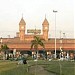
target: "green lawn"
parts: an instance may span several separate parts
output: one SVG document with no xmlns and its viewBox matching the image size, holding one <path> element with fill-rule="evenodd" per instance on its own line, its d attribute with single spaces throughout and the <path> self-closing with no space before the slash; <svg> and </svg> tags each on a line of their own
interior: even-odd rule
<svg viewBox="0 0 75 75">
<path fill-rule="evenodd" d="M 46 66 L 43 67 L 49 72 L 51 72 L 57 75 L 75 75 L 75 64 L 74 66 L 75 62 L 67 61 L 60 61 L 62 62 L 55 61 L 57 62 L 53 61 L 48 63 L 47 62 Z"/>
<path fill-rule="evenodd" d="M 7 60 L 4 61 L 0 60 L 0 75 L 75 75 L 75 61 L 53 61 L 39 60 L 37 62 L 32 60 L 28 60 L 28 64 L 23 65 L 25 64 L 19 65 L 18 66 L 17 61 L 5 61 Z"/>
<path fill-rule="evenodd" d="M 32 75 L 28 73 L 27 70 L 27 65 L 19 65 L 18 66 L 17 61 L 0 61 L 0 75 Z"/>
</svg>

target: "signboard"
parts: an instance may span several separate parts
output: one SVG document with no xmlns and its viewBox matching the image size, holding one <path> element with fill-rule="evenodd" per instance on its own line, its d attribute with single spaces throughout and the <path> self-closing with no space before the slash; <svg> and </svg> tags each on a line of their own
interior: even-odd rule
<svg viewBox="0 0 75 75">
<path fill-rule="evenodd" d="M 39 33 L 40 35 L 41 31 L 40 29 L 29 29 L 28 28 L 27 33 L 34 33 L 38 34 Z"/>
</svg>

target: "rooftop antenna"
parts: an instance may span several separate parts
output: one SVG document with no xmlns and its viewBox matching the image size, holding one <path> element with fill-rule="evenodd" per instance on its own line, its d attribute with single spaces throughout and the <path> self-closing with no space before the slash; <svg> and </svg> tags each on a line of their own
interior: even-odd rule
<svg viewBox="0 0 75 75">
<path fill-rule="evenodd" d="M 36 35 L 36 26 L 35 24 L 34 34 Z"/>
<path fill-rule="evenodd" d="M 36 24 L 34 28 L 35 30 L 36 28 Z"/>
</svg>

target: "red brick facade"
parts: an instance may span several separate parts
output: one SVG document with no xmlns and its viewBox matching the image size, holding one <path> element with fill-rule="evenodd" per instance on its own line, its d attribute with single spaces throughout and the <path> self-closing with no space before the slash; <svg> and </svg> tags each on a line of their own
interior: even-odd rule
<svg viewBox="0 0 75 75">
<path fill-rule="evenodd" d="M 30 50 L 31 44 L 31 40 L 35 39 L 34 38 L 33 39 L 34 35 L 29 35 L 25 34 L 26 28 L 26 23 L 23 18 L 22 18 L 19 24 L 19 32 L 18 32 L 16 37 L 14 38 L 0 38 L 0 46 L 1 48 L 1 44 L 7 44 L 7 45 L 10 49 L 11 50 L 15 49 L 18 50 Z M 52 38 L 48 40 L 48 34 L 49 28 L 49 24 L 46 18 L 45 17 L 44 23 L 43 21 L 42 26 L 43 34 L 42 34 L 38 36 L 46 40 L 44 43 L 45 45 L 45 50 L 50 51 L 54 50 L 55 48 L 54 44 L 55 46 L 55 41 L 54 40 L 56 39 Z M 56 42 L 57 42 L 56 46 L 57 50 L 60 50 L 60 46 L 63 50 L 75 50 L 75 39 L 64 39 L 66 38 L 62 39 L 58 38 Z M 39 50 L 42 50 L 43 49 L 40 45 L 39 48 Z M 59 41 L 62 40 L 62 43 Z"/>
</svg>

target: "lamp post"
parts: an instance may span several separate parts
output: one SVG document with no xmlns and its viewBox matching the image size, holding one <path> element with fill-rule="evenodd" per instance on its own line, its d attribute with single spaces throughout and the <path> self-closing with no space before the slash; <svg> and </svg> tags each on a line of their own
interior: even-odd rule
<svg viewBox="0 0 75 75">
<path fill-rule="evenodd" d="M 53 10 L 53 13 L 55 13 L 55 60 L 56 58 L 56 15 L 57 11 Z"/>
<path fill-rule="evenodd" d="M 65 38 L 66 40 L 66 36 L 64 32 L 63 34 L 63 40 Z"/>
</svg>

